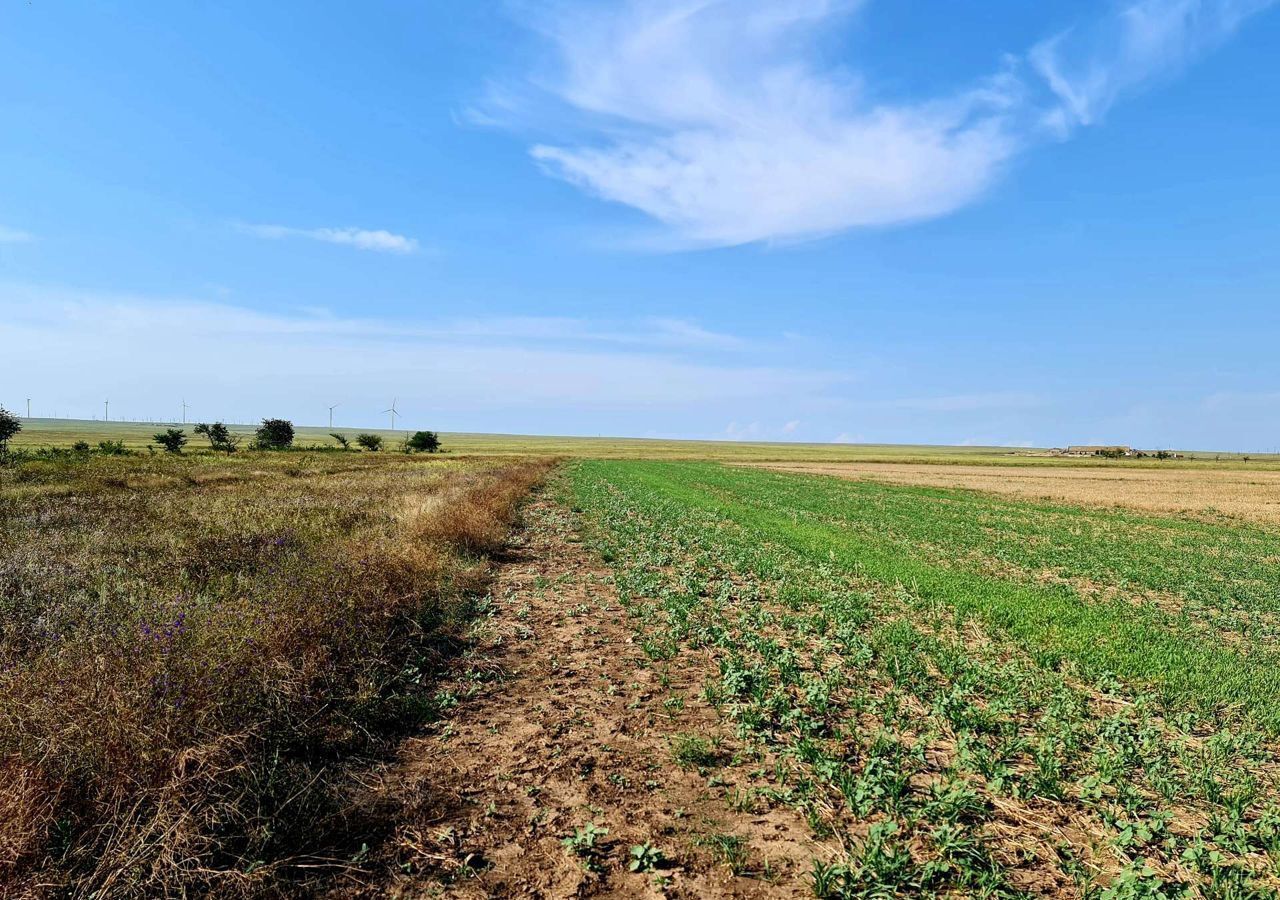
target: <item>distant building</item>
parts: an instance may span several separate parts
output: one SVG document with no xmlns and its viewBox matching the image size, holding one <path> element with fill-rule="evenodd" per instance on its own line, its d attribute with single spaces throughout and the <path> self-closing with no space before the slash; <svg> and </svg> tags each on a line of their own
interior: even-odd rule
<svg viewBox="0 0 1280 900">
<path fill-rule="evenodd" d="M 1124 445 L 1077 445 L 1067 447 L 1064 455 L 1078 457 L 1102 456 L 1113 457 L 1126 457 L 1131 456 L 1135 453 L 1131 447 Z"/>
</svg>

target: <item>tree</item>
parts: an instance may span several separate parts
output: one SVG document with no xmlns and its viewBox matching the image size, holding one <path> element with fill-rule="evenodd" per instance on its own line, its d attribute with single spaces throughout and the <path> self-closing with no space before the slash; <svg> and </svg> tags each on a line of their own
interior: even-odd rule
<svg viewBox="0 0 1280 900">
<path fill-rule="evenodd" d="M 156 443 L 163 447 L 166 452 L 176 454 L 182 453 L 182 447 L 186 444 L 188 440 L 183 430 L 174 428 L 170 428 L 164 431 L 156 433 L 153 437 Z"/>
<path fill-rule="evenodd" d="M 194 433 L 203 435 L 209 440 L 211 447 L 214 451 L 222 451 L 229 454 L 235 451 L 241 439 L 239 436 L 232 435 L 224 423 L 217 422 L 210 424 L 202 423 L 195 425 Z"/>
<path fill-rule="evenodd" d="M 383 439 L 380 435 L 368 433 L 362 433 L 357 436 L 357 443 L 362 447 L 372 452 L 376 452 L 381 450 L 383 443 Z"/>
<path fill-rule="evenodd" d="M 258 449 L 271 450 L 281 450 L 289 448 L 292 444 L 294 437 L 294 429 L 290 421 L 282 419 L 263 419 L 261 425 L 256 432 L 256 445 Z"/>
<path fill-rule="evenodd" d="M 22 430 L 22 424 L 17 416 L 0 407 L 0 457 L 7 456 L 9 441 Z"/>
<path fill-rule="evenodd" d="M 349 449 L 350 441 L 345 434 L 337 433 L 331 433 L 330 435 L 340 446 L 344 450 Z"/>
<path fill-rule="evenodd" d="M 412 452 L 419 452 L 436 453 L 440 448 L 440 441 L 437 433 L 430 431 L 418 431 L 406 441 L 406 449 Z"/>
</svg>

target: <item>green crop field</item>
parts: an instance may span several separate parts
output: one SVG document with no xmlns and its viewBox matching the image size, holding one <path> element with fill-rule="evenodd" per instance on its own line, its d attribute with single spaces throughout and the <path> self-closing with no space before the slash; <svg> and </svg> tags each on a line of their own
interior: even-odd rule
<svg viewBox="0 0 1280 900">
<path fill-rule="evenodd" d="M 701 690 L 750 744 L 760 797 L 801 810 L 817 835 L 835 835 L 847 858 L 815 861 L 812 879 L 818 896 L 888 896 L 927 893 L 1105 892 L 1108 897 L 1182 896 L 1193 888 L 1209 897 L 1271 896 L 1280 862 L 1280 792 L 1274 754 L 1280 723 L 1280 659 L 1275 636 L 1280 602 L 1280 531 L 1012 501 L 977 493 L 846 481 L 703 464 L 589 461 L 573 465 L 564 497 L 581 512 L 590 541 L 613 566 L 638 640 L 656 667 L 675 666 L 709 654 L 715 663 Z"/>
</svg>

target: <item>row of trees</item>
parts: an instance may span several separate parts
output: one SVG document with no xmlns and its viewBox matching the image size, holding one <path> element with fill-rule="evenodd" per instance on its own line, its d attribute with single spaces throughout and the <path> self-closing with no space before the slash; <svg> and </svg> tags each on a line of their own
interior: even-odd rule
<svg viewBox="0 0 1280 900">
<path fill-rule="evenodd" d="M 292 447 L 296 433 L 291 422 L 283 419 L 264 419 L 255 433 L 252 448 L 262 450 L 285 450 Z M 205 437 L 214 452 L 235 453 L 243 438 L 235 434 L 222 422 L 196 424 L 193 429 L 194 434 Z M 0 459 L 8 454 L 10 440 L 22 430 L 21 419 L 0 406 Z M 429 431 L 417 431 L 405 440 L 403 446 L 405 452 L 439 452 L 441 445 L 437 432 Z M 153 441 L 167 452 L 177 454 L 182 452 L 189 439 L 183 429 L 169 428 L 153 435 Z M 357 434 L 355 441 L 358 446 L 371 453 L 383 450 L 384 440 L 381 435 L 370 433 Z M 125 452 L 123 443 L 118 441 L 105 441 L 99 446 L 102 452 Z M 332 433 L 331 437 L 345 450 L 350 449 L 351 441 L 345 434 Z M 90 445 L 80 440 L 73 449 L 88 453 Z"/>
<path fill-rule="evenodd" d="M 256 431 L 252 447 L 259 450 L 286 450 L 292 447 L 296 435 L 291 421 L 280 419 L 264 419 Z M 195 434 L 204 436 L 209 442 L 212 450 L 229 454 L 235 452 L 241 442 L 241 436 L 232 434 L 223 422 L 197 424 L 193 430 Z M 430 431 L 417 431 L 404 441 L 404 452 L 439 452 L 441 445 L 437 432 Z M 182 429 L 170 428 L 153 435 L 154 442 L 169 453 L 180 453 L 189 440 Z M 383 437 L 377 434 L 362 433 L 356 436 L 356 444 L 369 452 L 377 452 L 383 449 Z M 343 450 L 349 450 L 352 442 L 343 433 L 330 434 Z"/>
</svg>

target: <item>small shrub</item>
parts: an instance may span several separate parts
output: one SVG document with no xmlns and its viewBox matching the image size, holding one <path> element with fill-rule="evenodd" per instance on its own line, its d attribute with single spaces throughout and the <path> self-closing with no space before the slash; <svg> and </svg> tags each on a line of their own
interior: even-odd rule
<svg viewBox="0 0 1280 900">
<path fill-rule="evenodd" d="M 383 439 L 380 435 L 368 433 L 362 433 L 357 436 L 357 443 L 366 450 L 373 452 L 377 452 L 381 450 L 383 445 Z"/>
<path fill-rule="evenodd" d="M 344 451 L 350 448 L 350 439 L 345 434 L 339 433 L 331 433 L 330 435 L 339 445 Z"/>
<path fill-rule="evenodd" d="M 166 452 L 176 454 L 181 453 L 183 447 L 188 440 L 183 430 L 174 428 L 171 428 L 161 432 L 156 433 L 153 438 L 156 443 L 163 447 Z"/>
<path fill-rule="evenodd" d="M 91 445 L 86 441 L 82 440 L 78 440 L 72 445 L 71 452 L 78 454 L 87 454 L 91 452 Z"/>
<path fill-rule="evenodd" d="M 211 448 L 216 452 L 221 451 L 229 454 L 235 451 L 241 440 L 239 436 L 232 435 L 226 425 L 220 422 L 210 424 L 202 423 L 195 425 L 194 433 L 203 435 L 209 440 Z"/>
<path fill-rule="evenodd" d="M 98 452 L 104 455 L 113 456 L 121 456 L 128 455 L 129 451 L 125 447 L 123 441 L 119 440 L 103 440 L 98 443 L 97 448 Z"/>
<path fill-rule="evenodd" d="M 0 457 L 7 455 L 9 440 L 22 430 L 22 425 L 19 418 L 0 406 Z"/>
<path fill-rule="evenodd" d="M 430 431 L 418 431 L 406 440 L 406 447 L 408 451 L 434 453 L 440 449 L 440 441 L 436 432 Z"/>
<path fill-rule="evenodd" d="M 256 432 L 256 448 L 266 450 L 281 450 L 289 448 L 292 444 L 294 439 L 294 429 L 290 421 L 282 419 L 263 419 L 261 425 Z"/>
</svg>

